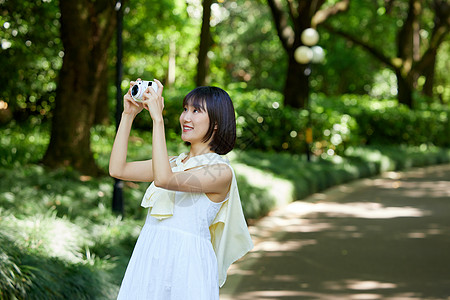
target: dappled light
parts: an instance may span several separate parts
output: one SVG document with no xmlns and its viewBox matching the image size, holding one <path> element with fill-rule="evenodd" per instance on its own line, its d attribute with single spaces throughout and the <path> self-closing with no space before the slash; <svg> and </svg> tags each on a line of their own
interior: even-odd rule
<svg viewBox="0 0 450 300">
<path fill-rule="evenodd" d="M 377 219 L 382 219 L 402 217 L 420 217 L 430 213 L 413 207 L 385 207 L 379 203 L 369 203 L 363 202 L 361 203 L 355 202 L 347 204 L 327 203 L 319 203 L 315 204 L 304 202 L 296 202 L 292 209 L 294 211 L 301 212 L 300 216 L 315 213 L 320 213 L 332 217 L 342 217 L 351 216 L 360 218 Z"/>
<path fill-rule="evenodd" d="M 450 283 L 450 273 L 448 273 L 450 239 L 449 192 L 450 170 L 449 166 L 413 169 L 408 173 L 388 172 L 379 177 L 338 186 L 321 193 L 314 194 L 302 201 L 296 201 L 281 209 L 274 211 L 250 229 L 256 246 L 249 254 L 230 269 L 230 287 L 222 291 L 223 299 L 357 299 L 389 299 L 393 300 L 414 299 L 447 299 Z M 233 289 L 240 292 L 233 294 Z"/>
<path fill-rule="evenodd" d="M 316 243 L 316 241 L 314 240 L 290 240 L 292 241 L 282 242 L 283 243 L 276 241 L 263 241 L 256 246 L 253 250 L 254 251 L 264 251 L 268 252 L 283 251 L 296 251 L 307 245 L 312 245 Z"/>
<path fill-rule="evenodd" d="M 395 288 L 397 284 L 390 283 L 386 283 L 374 281 L 363 281 L 349 280 L 345 283 L 349 289 L 358 290 L 367 290 L 382 289 L 386 289 Z"/>
</svg>

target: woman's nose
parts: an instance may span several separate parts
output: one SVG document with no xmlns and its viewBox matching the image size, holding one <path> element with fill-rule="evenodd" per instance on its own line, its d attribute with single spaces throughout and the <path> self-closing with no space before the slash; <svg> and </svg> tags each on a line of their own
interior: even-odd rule
<svg viewBox="0 0 450 300">
<path fill-rule="evenodd" d="M 183 117 L 184 121 L 189 122 L 191 121 L 191 113 L 189 112 L 185 112 Z"/>
</svg>

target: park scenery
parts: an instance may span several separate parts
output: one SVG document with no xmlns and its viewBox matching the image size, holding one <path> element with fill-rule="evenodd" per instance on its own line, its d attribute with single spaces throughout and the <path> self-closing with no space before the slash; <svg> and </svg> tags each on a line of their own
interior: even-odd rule
<svg viewBox="0 0 450 300">
<path fill-rule="evenodd" d="M 217 0 L 117 0 L 39 1 L 0 0 L 0 299 L 115 299 L 132 251 L 148 211 L 139 205 L 149 183 L 118 181 L 108 175 L 108 163 L 125 94 L 133 80 L 160 80 L 163 85 L 165 134 L 169 156 L 189 150 L 181 139 L 180 115 L 184 96 L 196 86 L 219 86 L 229 93 L 236 111 L 237 138 L 235 148 L 227 156 L 235 170 L 244 214 L 256 247 L 229 270 L 229 279 L 221 291 L 221 299 L 444 299 L 450 298 L 450 177 L 450 3 L 444 0 Z M 145 110 L 136 117 L 129 140 L 128 155 L 129 161 L 152 158 L 152 119 Z"/>
</svg>

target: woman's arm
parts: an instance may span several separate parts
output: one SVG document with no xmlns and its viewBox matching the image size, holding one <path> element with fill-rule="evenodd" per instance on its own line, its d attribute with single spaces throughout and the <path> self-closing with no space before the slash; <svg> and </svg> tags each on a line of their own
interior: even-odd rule
<svg viewBox="0 0 450 300">
<path fill-rule="evenodd" d="M 158 86 L 158 90 L 157 94 L 152 88 L 147 88 L 142 97 L 142 107 L 148 110 L 153 121 L 152 148 L 152 160 L 150 163 L 151 177 L 151 181 L 153 181 L 157 187 L 161 177 L 172 172 L 169 162 L 169 158 L 167 154 L 167 150 L 164 129 L 164 125 L 162 113 L 164 106 L 164 100 L 162 96 L 163 86 L 156 78 L 155 81 Z M 154 176 L 157 171 L 159 176 Z"/>
<path fill-rule="evenodd" d="M 131 82 L 130 89 L 124 97 L 124 109 L 111 153 L 109 167 L 109 172 L 111 176 L 120 179 L 132 181 L 144 181 L 149 182 L 153 181 L 153 175 L 152 160 L 132 162 L 126 163 L 127 158 L 128 142 L 132 124 L 137 114 L 142 111 L 143 107 L 142 103 L 135 102 L 131 95 L 131 89 L 136 82 Z"/>
<path fill-rule="evenodd" d="M 227 165 L 221 164 L 217 164 L 197 169 L 190 170 L 183 172 L 172 172 L 168 160 L 164 124 L 162 113 L 164 106 L 164 100 L 161 95 L 163 87 L 159 81 L 155 80 L 159 86 L 158 93 L 154 92 L 151 88 L 149 94 L 144 94 L 144 106 L 148 107 L 150 113 L 153 121 L 152 151 L 153 165 L 152 163 L 155 186 L 178 191 L 212 193 L 222 193 L 228 189 L 232 179 L 232 171 Z"/>
<path fill-rule="evenodd" d="M 123 113 L 113 146 L 110 158 L 109 168 L 109 172 L 111 176 L 119 179 L 131 181 L 142 181 L 149 182 L 153 181 L 153 177 L 152 160 L 130 162 L 126 162 L 128 146 L 128 140 L 131 129 L 132 123 L 134 119 L 133 115 Z"/>
</svg>

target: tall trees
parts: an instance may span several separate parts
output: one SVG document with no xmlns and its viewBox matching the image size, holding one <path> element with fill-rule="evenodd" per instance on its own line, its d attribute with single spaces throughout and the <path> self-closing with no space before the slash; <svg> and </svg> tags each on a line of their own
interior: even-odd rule
<svg viewBox="0 0 450 300">
<path fill-rule="evenodd" d="M 107 80 L 106 76 L 107 64 L 107 52 L 115 27 L 116 20 L 115 15 L 115 0 L 100 0 L 96 1 L 80 0 L 78 1 L 60 1 L 61 25 L 61 38 L 64 49 L 64 55 L 62 67 L 59 74 L 59 81 L 56 96 L 56 105 L 52 122 L 51 139 L 43 160 L 44 164 L 53 167 L 72 165 L 86 174 L 97 174 L 98 172 L 90 147 L 90 130 L 94 122 L 96 106 L 97 102 L 105 91 L 103 81 Z M 107 106 L 102 108 L 108 110 Z"/>
<path fill-rule="evenodd" d="M 400 1 L 391 0 L 384 3 L 378 10 L 380 15 L 386 15 L 394 20 L 399 28 L 396 33 L 395 52 L 389 53 L 385 48 L 374 43 L 372 39 L 364 39 L 365 33 L 360 31 L 350 33 L 349 29 L 327 24 L 326 28 L 331 32 L 339 34 L 354 43 L 362 47 L 395 72 L 397 79 L 399 102 L 413 108 L 413 93 L 417 88 L 418 80 L 421 76 L 426 80 L 422 91 L 427 95 L 431 95 L 435 68 L 437 50 L 448 35 L 450 26 L 450 4 L 444 0 L 427 1 L 423 0 L 408 0 L 406 4 Z M 373 35 L 378 36 L 377 40 L 382 41 L 386 35 L 386 30 L 375 32 L 373 28 L 362 28 L 363 31 L 372 31 Z M 389 41 L 385 41 L 382 45 Z"/>
<path fill-rule="evenodd" d="M 288 67 L 286 80 L 284 88 L 284 99 L 285 105 L 298 108 L 304 107 L 306 103 L 309 92 L 308 81 L 305 71 L 306 66 L 297 62 L 294 57 L 294 53 L 297 48 L 302 45 L 301 38 L 301 34 L 306 28 L 314 27 L 323 22 L 329 17 L 340 12 L 348 9 L 350 0 L 346 0 L 338 1 L 332 5 L 324 6 L 326 0 L 286 1 L 286 5 L 283 5 L 281 0 L 268 0 L 277 32 L 281 42 L 288 56 Z"/>
</svg>

